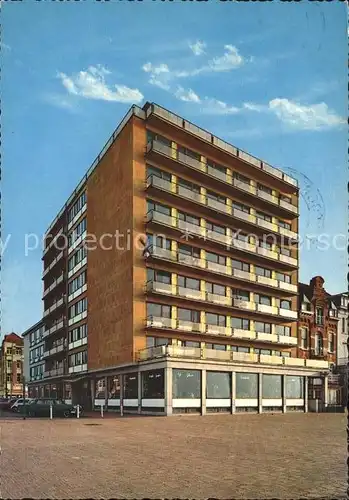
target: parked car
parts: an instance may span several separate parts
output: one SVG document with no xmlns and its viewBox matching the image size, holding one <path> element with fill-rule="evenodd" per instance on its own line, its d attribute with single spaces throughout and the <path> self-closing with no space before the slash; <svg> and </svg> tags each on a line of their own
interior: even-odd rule
<svg viewBox="0 0 349 500">
<path fill-rule="evenodd" d="M 66 404 L 63 400 L 59 399 L 46 398 L 44 399 L 35 399 L 31 400 L 29 404 L 25 405 L 19 406 L 18 410 L 21 414 L 25 412 L 27 416 L 32 417 L 37 417 L 41 416 L 50 417 L 50 407 L 52 404 L 52 417 L 63 417 L 68 418 L 76 415 L 77 411 L 77 405 Z M 79 404 L 79 409 L 80 415 L 82 412 L 82 408 Z"/>
<path fill-rule="evenodd" d="M 31 398 L 27 398 L 24 400 L 23 398 L 18 398 L 12 405 L 10 408 L 12 412 L 18 412 L 20 407 L 23 406 L 25 400 L 25 405 L 26 404 L 29 404 L 32 400 Z"/>
<path fill-rule="evenodd" d="M 0 410 L 7 411 L 9 411 L 12 405 L 16 402 L 17 398 L 13 398 L 13 397 L 11 398 L 4 398 L 4 399 L 0 401 Z"/>
</svg>

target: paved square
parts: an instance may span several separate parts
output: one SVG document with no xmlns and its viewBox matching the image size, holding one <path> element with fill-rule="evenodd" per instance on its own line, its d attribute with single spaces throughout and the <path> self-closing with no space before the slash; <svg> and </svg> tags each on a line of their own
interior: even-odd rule
<svg viewBox="0 0 349 500">
<path fill-rule="evenodd" d="M 60 420 L 0 420 L 1 460 L 1 498 L 7 498 L 137 498 L 295 498 L 306 497 L 345 498 L 347 470 L 346 463 L 346 414 L 286 414 L 282 415 L 250 415 L 178 416 L 170 418 L 152 417 L 96 418 Z"/>
</svg>

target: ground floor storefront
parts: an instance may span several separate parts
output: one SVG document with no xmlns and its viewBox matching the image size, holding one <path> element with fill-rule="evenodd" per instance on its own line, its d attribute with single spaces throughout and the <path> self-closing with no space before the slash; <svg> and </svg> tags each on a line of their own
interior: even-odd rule
<svg viewBox="0 0 349 500">
<path fill-rule="evenodd" d="M 323 411 L 330 401 L 333 389 L 328 383 L 328 373 L 306 368 L 298 368 L 225 363 L 162 358 L 98 372 L 90 372 L 78 377 L 33 385 L 29 389 L 29 397 L 56 397 L 64 399 L 68 403 L 81 404 L 85 410 L 100 410 L 113 412 L 165 415 L 189 413 L 205 414 L 210 413 L 233 413 L 250 412 L 263 413 L 268 412 Z"/>
</svg>

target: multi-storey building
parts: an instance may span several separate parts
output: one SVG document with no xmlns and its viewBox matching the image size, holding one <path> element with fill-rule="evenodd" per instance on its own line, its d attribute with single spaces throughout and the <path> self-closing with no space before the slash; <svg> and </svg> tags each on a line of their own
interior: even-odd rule
<svg viewBox="0 0 349 500">
<path fill-rule="evenodd" d="M 22 334 L 24 341 L 24 373 L 27 383 L 36 382 L 34 393 L 30 395 L 32 396 L 44 397 L 44 389 L 43 380 L 45 364 L 44 355 L 44 335 L 45 329 L 43 321 L 42 319 Z"/>
<path fill-rule="evenodd" d="M 4 397 L 19 396 L 23 395 L 23 340 L 20 336 L 13 332 L 12 333 L 5 335 L 1 345 L 0 358 L 0 396 Z"/>
<path fill-rule="evenodd" d="M 148 103 L 142 109 L 133 105 L 81 182 L 48 229 L 43 258 L 45 345 L 45 363 L 44 380 L 48 393 L 55 387 L 66 399 L 78 401 L 86 407 L 101 404 L 127 411 L 172 413 L 186 411 L 263 411 L 307 408 L 307 379 L 329 369 L 325 359 L 302 359 L 297 356 L 298 228 L 298 189 L 296 181 L 281 171 L 242 151 L 155 104 Z"/>
<path fill-rule="evenodd" d="M 348 326 L 348 293 L 343 293 L 330 296 L 333 303 L 337 309 L 338 318 L 337 331 L 337 347 L 336 372 L 340 379 L 342 397 L 341 400 L 343 405 L 348 405 Z"/>
<path fill-rule="evenodd" d="M 309 285 L 303 283 L 299 283 L 299 332 L 298 357 L 306 359 L 319 359 L 329 362 L 332 373 L 335 369 L 337 360 L 337 346 L 338 310 L 335 303 L 330 295 L 326 291 L 324 287 L 324 279 L 320 276 L 316 276 L 311 279 Z M 338 377 L 332 375 L 326 379 L 328 384 L 326 387 L 320 378 L 311 380 L 314 385 L 312 391 L 317 399 L 324 399 L 328 402 L 335 403 L 341 401 L 340 388 Z M 327 393 L 326 398 L 320 396 L 325 390 Z"/>
</svg>

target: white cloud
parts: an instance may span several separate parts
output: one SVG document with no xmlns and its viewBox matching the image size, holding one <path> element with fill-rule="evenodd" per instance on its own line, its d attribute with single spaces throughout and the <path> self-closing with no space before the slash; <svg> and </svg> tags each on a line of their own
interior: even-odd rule
<svg viewBox="0 0 349 500">
<path fill-rule="evenodd" d="M 306 130 L 321 130 L 339 126 L 345 123 L 345 120 L 330 110 L 324 102 L 307 106 L 285 99 L 275 98 L 269 102 L 269 108 L 281 121 L 294 128 Z"/>
<path fill-rule="evenodd" d="M 243 104 L 243 107 L 248 110 L 253 111 L 260 112 L 264 110 L 268 110 L 268 107 L 264 105 L 260 105 L 252 103 L 247 102 Z"/>
<path fill-rule="evenodd" d="M 187 90 L 182 87 L 178 87 L 177 91 L 175 93 L 175 97 L 180 100 L 187 102 L 189 102 L 200 103 L 201 101 L 198 95 L 191 89 L 187 89 Z"/>
<path fill-rule="evenodd" d="M 216 99 L 206 97 L 204 101 L 204 106 L 202 107 L 202 111 L 207 114 L 220 115 L 228 115 L 240 113 L 242 109 L 234 106 L 231 106 L 224 102 Z"/>
<path fill-rule="evenodd" d="M 204 49 L 206 48 L 206 43 L 198 40 L 194 43 L 189 43 L 189 46 L 193 53 L 197 56 L 201 55 L 205 53 Z"/>
<path fill-rule="evenodd" d="M 237 68 L 244 63 L 244 58 L 239 54 L 238 50 L 235 46 L 229 45 L 224 45 L 225 51 L 222 57 L 217 57 L 208 62 L 208 67 L 213 71 L 229 71 Z"/>
<path fill-rule="evenodd" d="M 169 73 L 169 69 L 167 64 L 159 64 L 158 66 L 154 66 L 152 63 L 148 62 L 143 65 L 142 68 L 145 72 L 150 73 L 157 75 L 158 75 L 162 73 Z"/>
<path fill-rule="evenodd" d="M 116 84 L 109 86 L 105 81 L 105 75 L 109 75 L 111 72 L 102 66 L 90 66 L 87 71 L 81 71 L 73 76 L 68 76 L 64 73 L 58 73 L 58 77 L 60 78 L 63 85 L 69 93 L 75 95 L 90 99 L 110 101 L 125 103 L 140 103 L 143 99 L 143 95 L 139 90 L 130 88 L 124 85 Z"/>
</svg>

